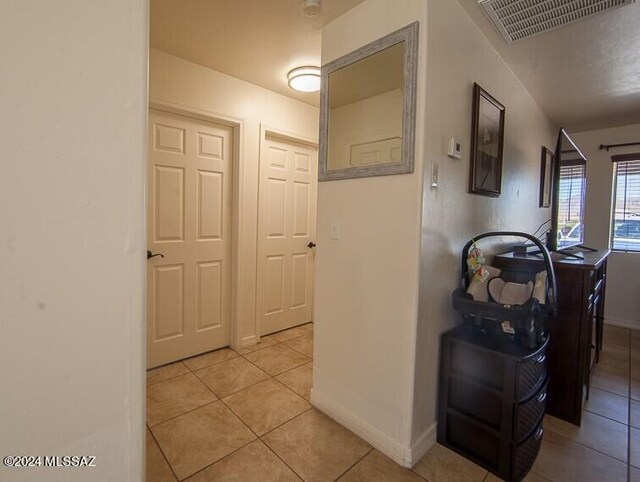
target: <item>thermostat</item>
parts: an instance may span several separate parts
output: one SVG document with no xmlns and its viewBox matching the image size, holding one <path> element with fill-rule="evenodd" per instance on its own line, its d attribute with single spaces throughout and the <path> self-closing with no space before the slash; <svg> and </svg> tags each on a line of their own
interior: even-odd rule
<svg viewBox="0 0 640 482">
<path fill-rule="evenodd" d="M 460 159 L 461 159 L 462 156 L 461 151 L 461 142 L 455 138 L 451 138 L 449 141 L 448 154 L 448 156 L 453 158 Z"/>
</svg>

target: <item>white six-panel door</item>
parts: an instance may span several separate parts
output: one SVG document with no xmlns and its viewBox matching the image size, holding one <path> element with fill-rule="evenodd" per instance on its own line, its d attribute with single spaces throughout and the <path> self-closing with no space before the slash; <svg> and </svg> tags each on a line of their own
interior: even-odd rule
<svg viewBox="0 0 640 482">
<path fill-rule="evenodd" d="M 315 147 L 288 141 L 267 135 L 263 140 L 260 159 L 257 288 L 257 310 L 261 336 L 311 321 L 314 272 L 314 249 L 307 244 L 315 241 L 317 186 L 317 151 Z"/>
<path fill-rule="evenodd" d="M 231 282 L 231 238 L 233 143 L 233 128 L 151 109 L 149 119 L 148 182 L 148 249 L 153 253 L 164 254 L 148 260 L 148 327 L 148 368 L 229 345 Z"/>
</svg>

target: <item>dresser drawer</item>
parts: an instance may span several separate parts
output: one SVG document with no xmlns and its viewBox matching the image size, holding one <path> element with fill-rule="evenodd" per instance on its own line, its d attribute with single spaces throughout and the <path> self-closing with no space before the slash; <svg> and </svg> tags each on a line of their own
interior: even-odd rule
<svg viewBox="0 0 640 482">
<path fill-rule="evenodd" d="M 516 378 L 516 400 L 521 400 L 529 398 L 536 389 L 542 384 L 546 377 L 546 357 L 544 349 L 533 356 L 518 364 Z"/>
<path fill-rule="evenodd" d="M 547 393 L 548 377 L 543 386 L 528 400 L 522 403 L 516 405 L 514 412 L 513 437 L 514 441 L 518 443 L 534 432 L 536 428 L 540 423 L 545 412 Z"/>
<path fill-rule="evenodd" d="M 542 441 L 543 435 L 542 420 L 539 425 L 533 433 L 523 442 L 513 448 L 511 471 L 511 481 L 521 481 L 529 471 L 536 459 L 539 452 Z"/>
</svg>

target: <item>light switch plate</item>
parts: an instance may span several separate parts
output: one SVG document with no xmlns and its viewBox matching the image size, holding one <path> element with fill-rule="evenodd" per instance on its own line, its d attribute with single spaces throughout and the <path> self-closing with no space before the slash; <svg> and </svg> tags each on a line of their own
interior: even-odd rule
<svg viewBox="0 0 640 482">
<path fill-rule="evenodd" d="M 332 219 L 331 221 L 329 237 L 331 239 L 337 240 L 341 239 L 341 233 L 342 229 L 341 224 L 341 220 L 339 219 Z"/>
<path fill-rule="evenodd" d="M 439 185 L 439 167 L 437 162 L 433 162 L 431 168 L 431 182 L 430 187 L 433 189 L 437 189 Z"/>
</svg>

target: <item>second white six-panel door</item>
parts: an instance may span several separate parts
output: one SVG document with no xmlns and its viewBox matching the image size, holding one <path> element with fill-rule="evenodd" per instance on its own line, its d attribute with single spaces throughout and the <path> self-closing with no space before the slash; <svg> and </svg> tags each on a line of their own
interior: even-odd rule
<svg viewBox="0 0 640 482">
<path fill-rule="evenodd" d="M 314 248 L 308 244 L 315 243 L 317 187 L 317 149 L 312 146 L 287 140 L 267 134 L 263 141 L 260 164 L 258 231 L 257 302 L 257 312 L 261 336 L 311 321 L 314 272 Z"/>
</svg>

